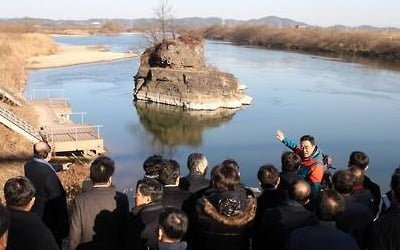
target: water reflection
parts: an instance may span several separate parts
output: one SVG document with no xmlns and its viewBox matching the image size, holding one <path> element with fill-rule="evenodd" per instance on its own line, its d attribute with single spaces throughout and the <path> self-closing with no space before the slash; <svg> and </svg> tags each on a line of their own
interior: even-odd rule
<svg viewBox="0 0 400 250">
<path fill-rule="evenodd" d="M 183 145 L 196 147 L 202 144 L 202 135 L 204 131 L 209 128 L 217 127 L 231 120 L 237 110 L 233 109 L 220 109 L 213 111 L 194 111 L 186 110 L 180 107 L 140 101 L 136 101 L 134 104 L 141 124 L 145 130 L 151 133 L 153 146 L 160 144 L 159 146 L 165 146 L 172 148 Z M 158 148 L 156 152 L 161 151 Z"/>
</svg>

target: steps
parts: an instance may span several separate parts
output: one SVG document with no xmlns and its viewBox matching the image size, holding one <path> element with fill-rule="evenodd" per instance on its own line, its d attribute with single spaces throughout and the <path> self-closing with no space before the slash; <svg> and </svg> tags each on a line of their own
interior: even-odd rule
<svg viewBox="0 0 400 250">
<path fill-rule="evenodd" d="M 0 123 L 4 124 L 5 126 L 18 133 L 22 135 L 32 142 L 34 143 L 38 142 L 42 140 L 41 135 L 40 135 L 38 130 L 35 128 L 29 123 L 23 119 L 16 115 L 11 111 L 2 105 L 0 105 Z"/>
</svg>

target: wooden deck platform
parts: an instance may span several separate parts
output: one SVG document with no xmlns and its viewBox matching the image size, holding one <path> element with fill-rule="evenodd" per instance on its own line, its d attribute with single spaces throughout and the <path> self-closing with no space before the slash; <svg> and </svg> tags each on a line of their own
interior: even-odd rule
<svg viewBox="0 0 400 250">
<path fill-rule="evenodd" d="M 101 126 L 85 126 L 73 126 L 51 127 L 44 128 L 41 132 L 42 136 L 48 141 L 53 148 L 55 152 L 68 152 L 77 151 L 92 152 L 96 154 L 104 153 L 104 144 L 103 140 L 100 135 L 100 130 Z"/>
</svg>

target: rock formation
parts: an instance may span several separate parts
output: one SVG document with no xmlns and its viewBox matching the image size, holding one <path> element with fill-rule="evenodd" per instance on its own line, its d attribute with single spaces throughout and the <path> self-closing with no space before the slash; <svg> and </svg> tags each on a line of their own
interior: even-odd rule
<svg viewBox="0 0 400 250">
<path fill-rule="evenodd" d="M 135 99 L 155 102 L 184 107 L 184 108 L 198 110 L 214 110 L 218 108 L 238 108 L 245 104 L 250 104 L 252 98 L 244 94 L 238 83 L 237 79 L 231 74 L 218 72 L 216 69 L 206 66 L 204 60 L 204 42 L 202 39 L 190 37 L 179 37 L 178 39 L 172 40 L 164 40 L 157 45 L 146 50 L 141 56 L 139 69 L 135 77 L 135 84 L 134 95 Z"/>
</svg>

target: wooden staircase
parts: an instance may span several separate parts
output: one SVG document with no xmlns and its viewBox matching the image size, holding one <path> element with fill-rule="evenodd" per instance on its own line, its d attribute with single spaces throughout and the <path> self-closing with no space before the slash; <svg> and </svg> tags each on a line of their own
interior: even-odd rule
<svg viewBox="0 0 400 250">
<path fill-rule="evenodd" d="M 0 87 L 0 99 L 2 102 L 7 103 L 14 106 L 22 106 L 25 102 L 24 100 L 16 96 L 10 91 L 4 87 Z"/>
</svg>

